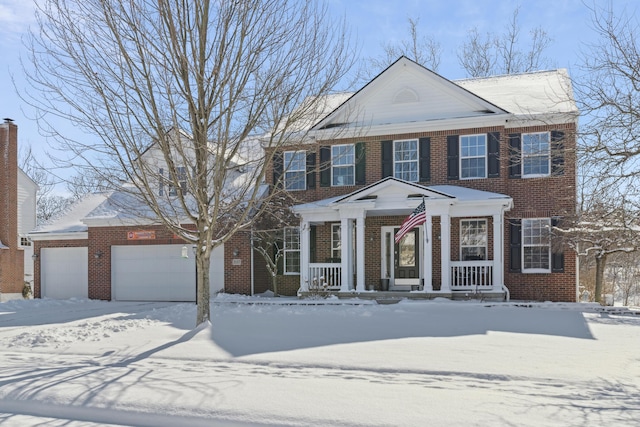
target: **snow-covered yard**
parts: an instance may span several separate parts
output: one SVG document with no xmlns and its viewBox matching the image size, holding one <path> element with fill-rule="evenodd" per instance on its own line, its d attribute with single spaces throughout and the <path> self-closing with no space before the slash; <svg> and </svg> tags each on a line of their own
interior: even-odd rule
<svg viewBox="0 0 640 427">
<path fill-rule="evenodd" d="M 640 316 L 597 313 L 592 305 L 566 304 L 525 305 L 438 301 L 426 302 L 405 301 L 391 305 L 337 303 L 304 305 L 293 299 L 235 297 L 222 295 L 212 301 L 212 324 L 193 330 L 196 307 L 192 304 L 35 300 L 0 303 L 0 426 L 82 426 L 86 425 L 195 426 L 293 425 L 298 426 L 468 426 L 472 425 L 565 426 L 636 426 L 640 424 Z"/>
</svg>

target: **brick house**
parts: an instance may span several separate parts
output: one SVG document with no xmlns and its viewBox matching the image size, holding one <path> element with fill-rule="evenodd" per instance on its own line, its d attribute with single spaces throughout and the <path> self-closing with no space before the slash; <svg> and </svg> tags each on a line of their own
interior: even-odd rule
<svg viewBox="0 0 640 427">
<path fill-rule="evenodd" d="M 18 150 L 18 128 L 11 119 L 4 119 L 4 123 L 0 124 L 0 263 L 0 301 L 22 298 L 24 283 L 32 281 L 33 267 L 31 242 L 28 238 L 28 232 L 34 228 L 36 223 L 36 194 L 38 187 L 18 166 L 17 156 Z"/>
<path fill-rule="evenodd" d="M 564 218 L 576 214 L 576 181 L 575 136 L 578 114 L 573 98 L 570 80 L 565 69 L 451 82 L 403 56 L 313 126 L 303 143 L 274 155 L 272 184 L 284 186 L 300 203 L 291 208 L 300 216 L 300 225 L 286 230 L 282 293 L 303 295 L 319 286 L 336 294 L 367 296 L 371 290 L 428 298 L 436 297 L 465 298 L 477 293 L 490 300 L 507 298 L 561 301 L 577 301 L 577 257 L 549 232 Z M 403 220 L 423 203 L 427 219 L 396 243 L 394 237 Z"/>
<path fill-rule="evenodd" d="M 567 71 L 559 70 L 451 82 L 403 56 L 356 93 L 328 96 L 323 111 L 302 131 L 300 141 L 274 153 L 265 185 L 283 188 L 296 200 L 291 207 L 301 221 L 284 229 L 283 257 L 278 293 L 303 296 L 320 288 L 343 297 L 406 296 L 416 298 L 467 298 L 478 294 L 487 299 L 577 300 L 577 256 L 551 236 L 552 227 L 576 212 L 575 132 L 578 116 Z M 64 217 L 30 234 L 35 245 L 35 295 L 59 298 L 78 296 L 103 299 L 191 301 L 195 300 L 195 264 L 187 246 L 150 217 L 144 220 L 128 211 L 125 195 L 114 192 L 92 195 L 74 206 Z M 236 234 L 212 255 L 211 292 L 251 294 L 267 291 L 272 285 L 263 261 L 252 247 L 251 229 Z M 396 229 L 424 202 L 425 220 L 395 243 Z"/>
</svg>

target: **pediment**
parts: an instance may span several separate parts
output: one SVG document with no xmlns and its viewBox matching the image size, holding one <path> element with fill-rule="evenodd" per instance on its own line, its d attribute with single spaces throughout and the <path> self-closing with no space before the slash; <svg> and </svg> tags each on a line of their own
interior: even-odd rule
<svg viewBox="0 0 640 427">
<path fill-rule="evenodd" d="M 377 205 L 382 202 L 390 204 L 397 203 L 404 205 L 408 200 L 424 198 L 432 200 L 443 199 L 450 199 L 453 197 L 443 192 L 436 191 L 421 185 L 401 180 L 392 177 L 388 177 L 353 193 L 344 196 L 334 201 L 333 204 L 337 204 L 358 202 L 362 201 L 375 200 Z"/>
<path fill-rule="evenodd" d="M 359 123 L 363 125 L 371 126 L 450 119 L 500 115 L 508 112 L 405 57 L 401 57 L 394 63 L 315 126 L 314 129 L 323 129 Z"/>
</svg>

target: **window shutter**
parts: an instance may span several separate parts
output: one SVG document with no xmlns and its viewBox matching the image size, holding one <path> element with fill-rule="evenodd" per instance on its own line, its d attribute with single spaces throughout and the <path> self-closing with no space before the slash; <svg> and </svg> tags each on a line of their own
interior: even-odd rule
<svg viewBox="0 0 640 427">
<path fill-rule="evenodd" d="M 496 178 L 500 176 L 500 164 L 499 160 L 500 154 L 500 132 L 492 132 L 488 134 L 488 178 Z"/>
<path fill-rule="evenodd" d="M 315 225 L 311 225 L 309 231 L 309 238 L 310 242 L 309 253 L 310 257 L 309 262 L 311 263 L 315 263 L 317 259 L 316 245 L 317 233 L 317 228 Z"/>
<path fill-rule="evenodd" d="M 273 163 L 273 185 L 278 188 L 282 188 L 282 181 L 281 179 L 283 171 L 283 154 L 280 152 L 274 154 L 272 161 Z"/>
<path fill-rule="evenodd" d="M 521 220 L 517 220 L 513 219 L 515 220 L 510 220 L 510 257 L 509 266 L 511 272 L 520 272 L 522 263 L 521 262 Z"/>
<path fill-rule="evenodd" d="M 329 146 L 321 146 L 320 149 L 320 187 L 329 187 L 331 178 L 331 150 Z"/>
<path fill-rule="evenodd" d="M 564 175 L 564 132 L 560 131 L 551 131 L 551 164 L 552 168 L 551 173 L 553 175 Z"/>
<path fill-rule="evenodd" d="M 551 247 L 552 255 L 551 253 L 552 268 L 552 272 L 564 272 L 564 250 L 563 246 L 561 242 L 553 242 L 553 239 L 551 243 Z M 553 217 L 551 220 L 552 227 L 558 227 L 560 221 L 560 217 Z"/>
<path fill-rule="evenodd" d="M 521 133 L 515 134 L 509 134 L 509 178 L 521 178 L 522 163 L 521 158 Z"/>
<path fill-rule="evenodd" d="M 316 152 L 309 152 L 306 157 L 306 173 L 307 189 L 314 189 L 316 186 L 316 175 L 315 171 L 316 163 Z"/>
<path fill-rule="evenodd" d="M 164 173 L 163 168 L 159 168 L 159 196 L 164 196 Z"/>
<path fill-rule="evenodd" d="M 448 135 L 447 138 L 447 180 L 459 180 L 459 135 Z"/>
<path fill-rule="evenodd" d="M 393 176 L 393 141 L 382 141 L 381 145 L 382 147 L 382 178 L 387 178 L 385 177 Z"/>
<path fill-rule="evenodd" d="M 364 185 L 366 182 L 366 161 L 365 142 L 359 142 L 355 144 L 355 157 L 356 155 L 355 164 L 355 185 Z"/>
<path fill-rule="evenodd" d="M 428 182 L 431 180 L 430 171 L 430 163 L 431 159 L 430 152 L 430 138 L 427 137 L 419 139 L 419 182 Z"/>
</svg>

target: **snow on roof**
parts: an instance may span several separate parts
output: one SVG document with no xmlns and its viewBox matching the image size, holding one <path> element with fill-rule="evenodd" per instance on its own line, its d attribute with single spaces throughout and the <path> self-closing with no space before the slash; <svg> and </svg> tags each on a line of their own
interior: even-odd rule
<svg viewBox="0 0 640 427">
<path fill-rule="evenodd" d="M 565 68 L 556 70 L 542 71 L 489 77 L 458 80 L 452 82 L 514 114 L 567 113 L 578 113 L 574 100 L 570 77 Z"/>
<path fill-rule="evenodd" d="M 73 204 L 60 215 L 47 223 L 39 226 L 29 234 L 60 233 L 87 232 L 87 227 L 82 221 L 86 216 L 110 196 L 110 192 L 89 194 Z"/>
<path fill-rule="evenodd" d="M 443 193 L 454 197 L 460 201 L 478 201 L 498 199 L 510 199 L 511 197 L 503 194 L 479 190 L 463 187 L 451 185 L 435 185 L 426 187 L 437 192 Z"/>
</svg>

